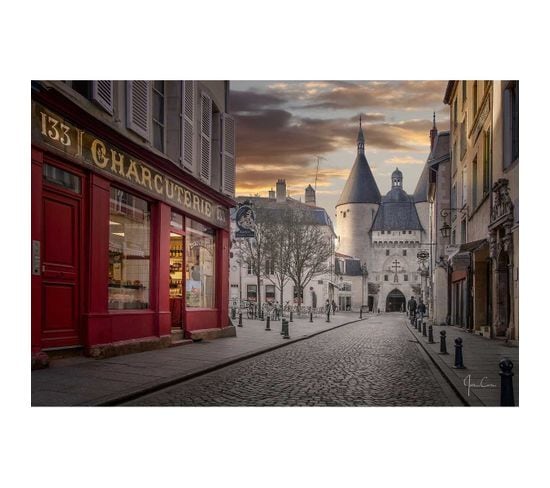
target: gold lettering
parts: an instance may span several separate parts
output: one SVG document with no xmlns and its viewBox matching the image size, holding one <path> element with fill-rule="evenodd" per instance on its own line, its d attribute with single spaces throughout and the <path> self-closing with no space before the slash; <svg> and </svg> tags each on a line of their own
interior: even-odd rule
<svg viewBox="0 0 550 488">
<path fill-rule="evenodd" d="M 169 199 L 173 199 L 174 197 L 174 186 L 173 182 L 167 179 L 166 182 L 166 194 Z"/>
<path fill-rule="evenodd" d="M 198 196 L 197 195 L 193 195 L 193 209 L 198 211 L 199 213 L 200 211 L 200 200 Z"/>
<path fill-rule="evenodd" d="M 142 172 L 142 185 L 145 186 L 147 181 L 150 190 L 152 190 L 151 173 L 149 169 L 143 166 L 141 166 Z"/>
<path fill-rule="evenodd" d="M 71 144 L 71 140 L 69 134 L 70 127 L 69 129 L 69 127 L 62 123 L 59 125 L 63 132 L 63 136 L 60 139 L 61 144 L 65 145 L 66 146 L 70 146 Z"/>
<path fill-rule="evenodd" d="M 156 192 L 161 195 L 163 194 L 162 177 L 160 174 L 156 174 L 154 177 L 154 184 Z"/>
<path fill-rule="evenodd" d="M 178 185 L 176 186 L 177 192 L 177 199 L 178 203 L 183 203 L 182 198 L 182 194 L 184 193 L 184 189 L 180 186 Z"/>
<path fill-rule="evenodd" d="M 124 175 L 124 155 L 112 149 L 111 150 L 111 156 L 112 160 L 111 165 L 111 172 L 116 173 L 118 167 L 118 172 L 120 175 Z M 117 157 L 118 154 L 118 159 Z"/>
<path fill-rule="evenodd" d="M 141 185 L 142 184 L 138 174 L 136 162 L 134 160 L 130 160 L 130 164 L 128 170 L 126 174 L 126 178 L 131 179 L 131 175 L 135 181 L 139 184 Z"/>
<path fill-rule="evenodd" d="M 91 150 L 92 158 L 97 167 L 106 168 L 107 164 L 109 163 L 109 159 L 105 157 L 107 151 L 105 146 L 99 139 L 94 139 L 94 140 L 91 146 Z"/>
<path fill-rule="evenodd" d="M 184 196 L 185 202 L 185 206 L 189 208 L 191 208 L 192 205 L 191 200 L 191 195 L 190 191 L 186 190 L 185 191 Z"/>
<path fill-rule="evenodd" d="M 207 217 L 211 217 L 212 213 L 212 207 L 210 203 L 211 202 L 205 202 L 205 210 L 204 212 Z"/>
</svg>

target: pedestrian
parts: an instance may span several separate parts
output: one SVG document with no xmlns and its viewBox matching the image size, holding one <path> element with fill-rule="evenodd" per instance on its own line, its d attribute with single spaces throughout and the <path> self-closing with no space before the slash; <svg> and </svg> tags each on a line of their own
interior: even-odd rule
<svg viewBox="0 0 550 488">
<path fill-rule="evenodd" d="M 332 308 L 333 314 L 335 313 L 337 306 L 336 307 L 336 303 L 333 299 L 332 301 Z"/>
<path fill-rule="evenodd" d="M 420 315 L 421 319 L 426 315 L 426 310 L 427 312 L 426 306 L 423 302 L 422 298 L 420 298 L 419 301 L 417 308 L 417 310 Z"/>
<path fill-rule="evenodd" d="M 407 308 L 409 316 L 412 317 L 416 314 L 417 304 L 415 299 L 414 296 L 411 296 L 410 300 L 408 301 Z"/>
<path fill-rule="evenodd" d="M 325 312 L 328 313 L 330 312 L 331 307 L 329 299 L 326 299 L 325 306 Z"/>
</svg>

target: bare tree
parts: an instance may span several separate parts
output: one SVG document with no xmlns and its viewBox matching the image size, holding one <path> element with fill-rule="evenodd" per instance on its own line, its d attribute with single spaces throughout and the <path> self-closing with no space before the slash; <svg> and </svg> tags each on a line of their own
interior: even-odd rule
<svg viewBox="0 0 550 488">
<path fill-rule="evenodd" d="M 331 237 L 330 231 L 326 232 L 321 225 L 313 221 L 311 213 L 297 209 L 291 209 L 286 220 L 286 224 L 289 229 L 288 274 L 294 284 L 298 299 L 298 305 L 301 307 L 303 291 L 314 277 L 326 273 L 329 269 L 329 260 L 332 254 Z"/>
<path fill-rule="evenodd" d="M 285 210 L 273 216 L 265 222 L 267 232 L 269 236 L 266 247 L 266 259 L 269 259 L 271 265 L 269 270 L 266 266 L 264 275 L 276 288 L 279 293 L 281 307 L 283 304 L 284 288 L 290 279 L 289 272 L 289 253 L 291 229 L 287 223 L 288 211 Z"/>
</svg>

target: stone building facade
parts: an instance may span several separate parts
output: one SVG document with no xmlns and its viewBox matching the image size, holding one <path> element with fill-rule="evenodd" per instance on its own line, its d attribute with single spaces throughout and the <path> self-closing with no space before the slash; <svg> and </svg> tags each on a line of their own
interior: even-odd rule
<svg viewBox="0 0 550 488">
<path fill-rule="evenodd" d="M 408 299 L 412 296 L 428 299 L 427 274 L 424 268 L 419 264 L 418 255 L 427 240 L 427 233 L 429 218 L 429 208 L 423 183 L 418 185 L 413 196 L 403 191 L 403 174 L 397 167 L 391 176 L 391 189 L 385 196 L 381 196 L 365 155 L 365 141 L 363 131 L 360 125 L 357 141 L 357 156 L 345 186 L 336 207 L 336 219 L 338 238 L 336 271 L 341 275 L 338 280 L 351 286 L 351 309 L 357 309 L 363 305 L 372 311 L 404 311 Z"/>
</svg>

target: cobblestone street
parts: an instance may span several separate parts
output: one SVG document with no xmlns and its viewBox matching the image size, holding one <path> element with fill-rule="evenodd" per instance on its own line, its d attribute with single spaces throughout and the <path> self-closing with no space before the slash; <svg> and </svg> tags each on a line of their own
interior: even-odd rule
<svg viewBox="0 0 550 488">
<path fill-rule="evenodd" d="M 387 314 L 378 316 L 371 316 L 368 320 L 348 325 L 261 355 L 130 402 L 125 405 L 148 406 L 441 406 L 462 405 L 406 328 L 403 314 Z"/>
</svg>

